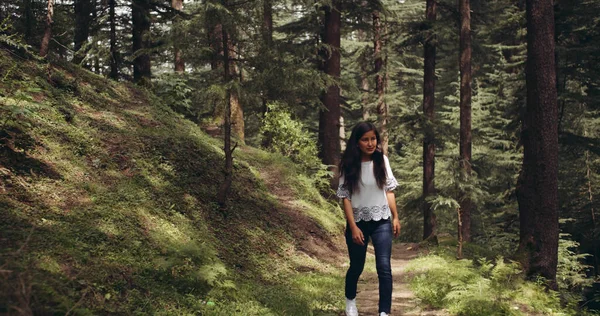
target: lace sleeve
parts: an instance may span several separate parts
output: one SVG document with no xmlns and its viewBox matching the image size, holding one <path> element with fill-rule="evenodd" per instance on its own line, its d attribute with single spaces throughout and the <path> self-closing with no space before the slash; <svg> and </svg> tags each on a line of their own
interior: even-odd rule
<svg viewBox="0 0 600 316">
<path fill-rule="evenodd" d="M 391 191 L 395 189 L 398 185 L 398 183 L 394 176 L 392 174 L 391 178 L 389 175 L 386 181 L 385 189 L 386 193 L 387 191 Z"/>
<path fill-rule="evenodd" d="M 385 191 L 391 191 L 395 189 L 398 185 L 398 183 L 395 177 L 394 176 L 390 165 L 387 156 L 384 156 L 384 160 L 386 169 L 386 173 L 387 177 L 385 187 Z"/>
<path fill-rule="evenodd" d="M 347 189 L 345 185 L 344 176 L 342 175 L 339 179 L 339 185 L 337 190 L 336 195 L 338 198 L 346 198 L 350 200 L 351 199 L 350 196 L 349 190 Z"/>
</svg>

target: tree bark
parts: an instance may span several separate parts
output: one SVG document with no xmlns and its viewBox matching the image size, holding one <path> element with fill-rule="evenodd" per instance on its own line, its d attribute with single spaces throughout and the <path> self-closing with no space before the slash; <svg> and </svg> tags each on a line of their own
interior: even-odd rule
<svg viewBox="0 0 600 316">
<path fill-rule="evenodd" d="M 97 0 L 88 0 L 91 1 L 91 6 L 90 10 L 92 14 L 92 21 L 98 20 L 97 19 L 97 10 L 96 10 L 98 2 Z M 98 54 L 97 53 L 94 57 L 94 72 L 99 75 L 101 74 L 101 69 L 100 62 Z M 87 51 L 83 53 L 86 55 Z M 89 25 L 92 22 L 88 22 Z M 89 29 L 88 31 L 88 36 L 89 34 Z M 86 43 L 87 41 L 87 36 L 86 38 Z M 104 5 L 104 1 L 103 4 L 101 5 Z"/>
<path fill-rule="evenodd" d="M 595 275 L 598 275 L 598 250 L 596 234 L 597 228 L 595 211 L 594 204 L 593 190 L 592 185 L 592 173 L 590 159 L 589 154 L 589 150 L 586 150 L 585 153 L 586 165 L 586 169 L 587 187 L 589 203 L 591 208 L 590 212 L 592 224 L 592 231 L 591 236 L 593 252 L 594 264 L 594 271 Z M 584 131 L 584 136 L 587 137 L 587 131 Z"/>
<path fill-rule="evenodd" d="M 24 21 L 23 23 L 25 27 L 24 33 L 24 37 L 28 44 L 35 44 L 30 40 L 33 38 L 33 34 L 36 27 L 36 19 L 35 15 L 33 11 L 33 6 L 34 0 L 23 0 L 22 10 L 21 14 Z"/>
<path fill-rule="evenodd" d="M 208 23 L 208 35 L 209 39 L 210 47 L 213 53 L 211 61 L 211 70 L 217 70 L 223 68 L 223 51 L 222 28 L 222 24 L 219 22 L 211 23 L 211 18 L 207 19 Z"/>
<path fill-rule="evenodd" d="M 385 98 L 385 85 L 386 81 L 383 66 L 384 62 L 383 57 L 382 25 L 379 11 L 374 11 L 372 15 L 373 19 L 374 66 L 376 91 L 377 97 L 377 110 L 379 125 L 378 123 L 381 136 L 381 144 L 384 154 L 388 154 L 388 134 L 387 130 L 388 112 L 388 107 Z"/>
<path fill-rule="evenodd" d="M 182 57 L 180 48 L 179 48 L 177 43 L 178 39 L 174 39 L 175 44 L 174 45 L 174 68 L 176 72 L 181 73 L 185 72 L 185 63 L 183 57 Z M 172 0 L 171 5 L 172 3 L 172 8 L 177 11 L 181 11 L 183 7 L 183 0 Z M 179 19 L 178 15 L 175 20 L 176 21 L 180 20 Z"/>
<path fill-rule="evenodd" d="M 240 102 L 239 97 L 237 91 L 230 91 L 230 115 L 232 122 L 231 127 L 238 140 L 243 143 L 245 140 L 245 125 L 244 121 L 243 108 Z M 235 47 L 230 35 L 228 37 L 228 47 L 227 47 L 229 63 L 229 74 L 234 78 L 238 77 L 240 73 L 239 69 L 235 62 L 230 59 L 234 59 L 237 57 L 235 53 Z"/>
<path fill-rule="evenodd" d="M 340 157 L 340 137 L 339 133 L 340 125 L 339 119 L 341 115 L 340 104 L 340 89 L 337 83 L 329 86 L 326 91 L 323 97 L 324 110 L 320 112 L 319 126 L 321 150 L 321 158 L 323 163 L 330 166 L 335 166 L 339 163 Z M 340 79 L 340 48 L 341 36 L 340 29 L 341 23 L 340 4 L 340 0 L 333 0 L 330 6 L 325 6 L 325 23 L 324 44 L 328 45 L 330 49 L 325 60 L 324 66 L 324 70 L 326 74 L 336 80 Z M 334 182 L 331 186 L 335 186 Z"/>
<path fill-rule="evenodd" d="M 471 175 L 472 142 L 471 123 L 471 102 L 472 90 L 471 83 L 472 79 L 471 75 L 471 59 L 472 55 L 471 40 L 471 31 L 470 0 L 459 0 L 459 9 L 461 18 L 460 29 L 460 59 L 459 57 L 461 83 L 460 84 L 460 160 L 464 179 L 468 181 Z M 462 241 L 471 242 L 471 214 L 472 202 L 468 196 L 468 192 L 461 192 L 460 203 L 460 224 L 459 228 Z"/>
<path fill-rule="evenodd" d="M 92 4 L 90 0 L 75 0 L 74 5 L 75 16 L 74 39 L 74 49 L 75 53 L 72 62 L 76 64 L 81 64 L 85 57 L 87 53 L 82 50 L 83 45 L 87 42 L 89 34 L 90 28 L 91 19 L 90 14 L 92 10 Z"/>
<path fill-rule="evenodd" d="M 365 63 L 361 63 L 361 95 L 362 93 L 361 100 L 362 116 L 363 120 L 368 120 L 370 116 L 369 106 L 369 91 L 370 87 L 369 86 L 368 71 Z"/>
<path fill-rule="evenodd" d="M 273 15 L 272 0 L 263 0 L 263 21 L 262 30 L 263 40 L 266 46 L 270 47 L 272 43 L 273 29 Z"/>
<path fill-rule="evenodd" d="M 206 14 L 206 25 L 208 40 L 212 54 L 210 62 L 211 70 L 216 71 L 220 71 L 225 68 L 223 61 L 225 60 L 223 56 L 224 55 L 223 26 L 222 22 L 215 17 L 219 16 L 215 12 L 209 11 Z M 214 125 L 221 126 L 225 124 L 223 119 L 224 115 L 224 109 L 216 105 L 213 112 Z M 230 59 L 228 55 L 228 64 L 227 68 L 230 69 L 229 61 Z M 227 95 L 227 100 L 231 99 L 231 95 Z"/>
<path fill-rule="evenodd" d="M 151 60 L 148 52 L 141 52 L 150 47 L 150 40 L 149 36 L 151 23 L 150 22 L 150 0 L 133 0 L 132 5 L 132 18 L 133 32 L 132 36 L 133 46 L 133 53 L 137 55 L 133 62 L 134 66 L 134 82 L 145 85 L 150 83 L 151 73 Z"/>
<path fill-rule="evenodd" d="M 223 212 L 227 209 L 227 199 L 232 183 L 233 161 L 231 146 L 231 92 L 230 88 L 227 88 L 227 94 L 224 117 L 224 145 L 225 157 L 224 180 L 220 188 L 217 200 Z M 223 60 L 224 82 L 227 86 L 231 79 L 229 53 L 229 38 L 227 30 L 225 28 L 221 28 L 221 33 L 223 52 Z M 223 5 L 227 7 L 227 1 L 222 1 Z"/>
<path fill-rule="evenodd" d="M 52 36 L 52 29 L 54 10 L 54 0 L 48 0 L 47 5 L 47 12 L 45 30 L 41 43 L 40 50 L 40 56 L 44 57 L 47 55 L 49 48 L 49 43 Z"/>
<path fill-rule="evenodd" d="M 262 51 L 265 53 L 269 52 L 272 47 L 273 41 L 273 17 L 272 0 L 263 0 L 263 15 L 262 32 L 263 42 Z M 262 92 L 263 119 L 267 116 L 268 109 L 268 104 L 272 98 L 272 94 L 271 89 L 268 85 Z M 263 134 L 262 145 L 264 148 L 268 148 L 272 145 L 273 135 L 270 131 L 265 131 Z"/>
<path fill-rule="evenodd" d="M 118 72 L 119 58 L 117 50 L 116 27 L 116 16 L 115 14 L 116 0 L 109 0 L 109 12 L 110 34 L 110 72 L 109 76 L 111 79 L 118 80 Z"/>
<path fill-rule="evenodd" d="M 360 84 L 361 94 L 361 103 L 362 117 L 364 121 L 368 120 L 371 114 L 369 103 L 370 98 L 369 96 L 370 92 L 369 75 L 369 64 L 367 61 L 368 59 L 364 53 L 360 58 L 359 65 L 360 63 L 360 76 L 361 80 Z M 365 31 L 360 27 L 357 32 L 359 42 L 364 42 L 368 41 L 367 35 Z M 368 8 L 368 2 L 364 0 L 361 3 L 361 9 L 367 12 Z M 361 23 L 367 23 L 361 14 L 360 19 Z"/>
<path fill-rule="evenodd" d="M 427 122 L 423 143 L 423 210 L 424 222 L 423 239 L 437 242 L 436 227 L 436 218 L 431 203 L 426 200 L 430 196 L 434 195 L 436 191 L 434 182 L 435 168 L 435 137 L 433 129 L 434 118 L 435 68 L 436 48 L 434 31 L 430 31 L 424 43 L 424 78 L 423 101 L 423 109 Z M 436 4 L 435 0 L 426 0 L 426 17 L 430 29 L 436 18 Z"/>
<path fill-rule="evenodd" d="M 517 255 L 522 263 L 528 277 L 542 276 L 546 279 L 550 288 L 557 289 L 556 279 L 559 229 L 558 218 L 558 116 L 554 49 L 554 19 L 553 4 L 551 0 L 526 0 L 527 29 L 527 64 L 526 69 L 527 103 L 521 136 L 524 150 L 523 164 L 517 188 L 517 197 L 519 205 L 520 223 L 520 240 Z"/>
<path fill-rule="evenodd" d="M 345 124 L 344 119 L 342 114 L 339 119 L 340 125 L 339 133 L 340 137 L 339 139 L 340 143 L 340 151 L 343 152 L 346 148 L 346 137 Z"/>
</svg>

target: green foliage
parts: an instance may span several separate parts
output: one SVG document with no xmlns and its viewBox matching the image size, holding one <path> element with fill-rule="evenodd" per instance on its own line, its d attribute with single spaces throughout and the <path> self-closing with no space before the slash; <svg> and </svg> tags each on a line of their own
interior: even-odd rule
<svg viewBox="0 0 600 316">
<path fill-rule="evenodd" d="M 41 89 L 32 82 L 21 82 L 16 80 L 20 74 L 18 74 L 19 68 L 13 59 L 7 59 L 0 65 L 0 69 L 7 69 L 0 82 L 6 88 L 6 94 L 0 94 L 0 121 L 0 129 L 5 129 L 13 127 L 21 129 L 31 127 L 31 123 L 41 106 L 34 98 L 34 95 L 40 95 Z"/>
<path fill-rule="evenodd" d="M 1 104 L 0 112 L 4 118 L 0 123 L 0 128 L 6 128 L 9 126 L 26 127 L 30 127 L 29 119 L 34 114 L 33 110 L 37 107 L 28 107 L 23 104 L 26 103 L 33 103 L 34 101 L 31 93 L 39 92 L 39 89 L 25 87 L 25 91 L 19 89 L 15 91 L 13 98 L 0 98 L 0 106 Z"/>
<path fill-rule="evenodd" d="M 0 22 L 0 47 L 8 50 L 12 53 L 21 58 L 32 59 L 39 61 L 43 59 L 37 55 L 33 50 L 33 48 L 24 41 L 21 34 L 14 32 L 14 28 L 12 22 L 8 17 L 1 21 Z"/>
<path fill-rule="evenodd" d="M 306 131 L 302 123 L 296 120 L 292 119 L 290 112 L 282 105 L 277 103 L 269 103 L 268 110 L 263 120 L 263 124 L 261 130 L 263 137 L 270 139 L 270 146 L 269 150 L 280 153 L 295 162 L 304 166 L 308 169 L 320 168 L 320 163 L 317 156 L 318 152 L 317 145 L 313 138 Z"/>
<path fill-rule="evenodd" d="M 188 80 L 187 80 L 179 74 L 166 74 L 153 81 L 154 89 L 154 93 L 161 98 L 162 102 L 170 107 L 176 112 L 189 116 L 193 114 L 192 109 L 192 103 L 191 96 L 193 89 L 188 84 Z"/>
<path fill-rule="evenodd" d="M 268 106 L 268 111 L 263 119 L 263 123 L 261 127 L 261 135 L 269 140 L 269 150 L 279 153 L 299 164 L 310 176 L 307 180 L 306 186 L 313 186 L 318 188 L 323 192 L 330 192 L 330 180 L 333 175 L 328 166 L 322 164 L 318 157 L 318 153 L 317 144 L 313 136 L 308 133 L 302 123 L 292 118 L 290 113 L 285 106 L 279 103 L 270 103 Z"/>
<path fill-rule="evenodd" d="M 594 279 L 588 277 L 588 273 L 591 267 L 582 263 L 585 258 L 590 255 L 576 252 L 579 247 L 579 243 L 570 239 L 570 234 L 560 234 L 558 253 L 557 280 L 559 288 L 562 294 L 575 303 L 581 299 L 581 294 L 584 288 L 591 286 L 594 281 Z"/>
<path fill-rule="evenodd" d="M 438 308 L 442 307 L 447 309 L 452 315 L 528 315 L 532 313 L 540 313 L 544 315 L 577 315 L 583 312 L 572 306 L 562 308 L 558 293 L 546 290 L 543 285 L 524 281 L 522 277 L 522 271 L 518 263 L 505 260 L 503 257 L 498 257 L 493 261 L 486 259 L 479 259 L 474 262 L 470 260 L 457 260 L 445 255 L 430 254 L 412 261 L 407 269 L 411 276 L 411 286 L 417 297 L 427 304 Z"/>
</svg>

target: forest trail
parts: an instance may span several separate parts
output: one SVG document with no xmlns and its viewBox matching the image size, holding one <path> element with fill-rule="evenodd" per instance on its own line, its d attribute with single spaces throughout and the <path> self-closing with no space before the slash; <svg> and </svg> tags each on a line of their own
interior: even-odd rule
<svg viewBox="0 0 600 316">
<path fill-rule="evenodd" d="M 402 243 L 394 243 L 393 245 L 391 262 L 393 278 L 392 309 L 391 315 L 405 315 L 436 316 L 449 315 L 444 310 L 422 310 L 418 305 L 417 299 L 408 286 L 408 280 L 406 270 L 407 265 L 410 261 L 418 256 L 418 251 L 412 249 L 416 244 Z M 366 267 L 359 280 L 357 297 L 356 299 L 360 316 L 376 316 L 378 311 L 378 278 L 374 267 Z M 374 251 L 372 245 L 369 244 L 367 256 L 367 265 L 374 265 Z"/>
<path fill-rule="evenodd" d="M 417 244 L 404 243 L 394 243 L 391 261 L 394 284 L 392 299 L 392 308 L 391 315 L 436 316 L 449 315 L 445 312 L 440 310 L 422 310 L 414 294 L 408 287 L 408 280 L 405 270 L 409 262 L 418 256 L 419 252 L 413 248 Z M 357 298 L 357 304 L 360 316 L 378 316 L 378 279 L 374 265 L 374 250 L 372 244 L 369 244 L 367 256 L 367 265 L 359 280 Z M 323 247 L 323 240 L 325 236 L 313 236 L 299 241 L 299 248 L 313 255 L 317 255 L 326 261 L 338 265 L 345 271 L 348 265 L 344 236 L 337 236 L 334 241 L 334 247 Z M 282 183 L 282 178 L 277 169 L 265 168 L 259 173 L 270 190 L 285 209 L 292 210 L 299 208 L 295 205 L 293 194 L 288 186 Z M 342 310 L 338 315 L 342 316 L 346 313 Z"/>
</svg>

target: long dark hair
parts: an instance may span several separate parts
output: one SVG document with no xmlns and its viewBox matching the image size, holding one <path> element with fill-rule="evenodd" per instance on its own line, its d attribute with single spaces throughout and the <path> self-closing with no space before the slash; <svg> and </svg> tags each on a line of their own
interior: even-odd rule
<svg viewBox="0 0 600 316">
<path fill-rule="evenodd" d="M 372 155 L 373 165 L 373 170 L 376 181 L 379 188 L 383 189 L 387 179 L 387 177 L 383 153 L 381 149 L 380 136 L 379 132 L 373 124 L 369 122 L 360 122 L 352 130 L 351 135 L 347 142 L 345 151 L 342 156 L 339 168 L 341 177 L 342 174 L 345 178 L 344 186 L 349 192 L 351 196 L 353 192 L 358 192 L 361 172 L 361 158 L 362 154 L 358 146 L 358 142 L 364 134 L 370 131 L 374 131 L 377 141 L 377 148 Z"/>
</svg>

